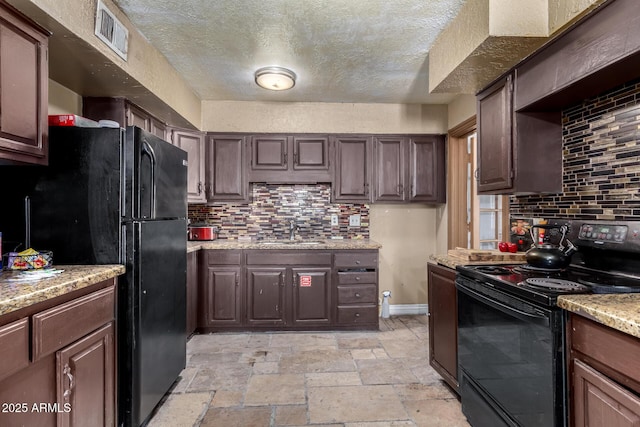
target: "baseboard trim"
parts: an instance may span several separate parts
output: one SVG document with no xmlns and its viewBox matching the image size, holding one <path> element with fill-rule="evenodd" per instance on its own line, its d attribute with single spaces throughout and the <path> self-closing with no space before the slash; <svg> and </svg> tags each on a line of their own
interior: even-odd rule
<svg viewBox="0 0 640 427">
<path fill-rule="evenodd" d="M 426 315 L 428 311 L 428 304 L 398 304 L 394 305 L 389 305 L 389 315 L 419 315 L 423 314 Z"/>
</svg>

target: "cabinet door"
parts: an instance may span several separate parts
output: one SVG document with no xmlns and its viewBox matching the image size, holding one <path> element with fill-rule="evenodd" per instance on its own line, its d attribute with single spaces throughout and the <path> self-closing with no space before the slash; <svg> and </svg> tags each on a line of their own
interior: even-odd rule
<svg viewBox="0 0 640 427">
<path fill-rule="evenodd" d="M 457 303 L 455 283 L 455 270 L 433 264 L 428 264 L 428 297 L 429 319 L 429 356 L 430 364 L 445 380 L 454 390 L 458 390 L 457 371 Z"/>
<path fill-rule="evenodd" d="M 155 135 L 164 140 L 168 140 L 169 139 L 167 135 L 167 126 L 163 123 L 156 119 L 152 117 L 150 119 L 150 132 Z"/>
<path fill-rule="evenodd" d="M 445 143 L 444 136 L 428 136 L 426 137 L 412 137 L 409 141 L 409 180 L 410 184 L 409 193 L 409 202 L 445 203 L 446 199 Z"/>
<path fill-rule="evenodd" d="M 370 165 L 371 163 L 371 150 L 372 142 L 370 137 L 337 137 L 333 140 L 336 152 L 335 181 L 333 188 L 335 201 L 367 203 L 371 201 L 370 187 L 371 175 Z"/>
<path fill-rule="evenodd" d="M 216 202 L 231 201 L 248 201 L 249 197 L 248 183 L 245 165 L 245 149 L 246 145 L 244 137 L 231 135 L 209 135 L 207 145 L 207 200 Z"/>
<path fill-rule="evenodd" d="M 293 136 L 293 153 L 294 157 L 293 170 L 322 170 L 327 171 L 329 168 L 329 141 L 327 137 L 297 136 Z"/>
<path fill-rule="evenodd" d="M 229 326 L 240 325 L 242 321 L 241 302 L 242 302 L 240 281 L 241 275 L 241 268 L 234 266 L 209 266 L 207 272 L 205 292 L 205 304 L 206 326 L 212 327 L 217 326 Z"/>
<path fill-rule="evenodd" d="M 147 131 L 151 131 L 151 118 L 149 114 L 143 110 L 133 104 L 127 103 L 126 106 L 126 126 L 136 126 L 142 129 Z"/>
<path fill-rule="evenodd" d="M 636 395 L 606 377 L 594 369 L 579 360 L 575 359 L 573 363 L 573 418 L 575 427 L 636 427 L 640 425 L 640 398 Z"/>
<path fill-rule="evenodd" d="M 47 164 L 48 104 L 48 39 L 46 34 L 4 2 L 0 6 L 0 159 L 39 164 Z"/>
<path fill-rule="evenodd" d="M 326 325 L 330 323 L 331 301 L 331 268 L 292 268 L 293 299 L 292 304 L 292 324 L 298 326 L 309 326 Z"/>
<path fill-rule="evenodd" d="M 57 352 L 56 357 L 57 401 L 59 407 L 58 416 L 58 426 L 81 426 L 89 424 L 99 426 L 115 426 L 115 396 L 114 379 L 115 375 L 114 340 L 114 332 L 113 321 L 82 339 Z"/>
<path fill-rule="evenodd" d="M 187 192 L 188 202 L 193 203 L 201 203 L 206 201 L 204 188 L 205 168 L 205 148 L 202 133 L 193 131 L 181 130 L 174 129 L 172 132 L 172 143 L 187 152 L 188 169 L 187 170 L 188 175 L 187 182 Z"/>
<path fill-rule="evenodd" d="M 199 270 L 198 261 L 198 251 L 187 253 L 187 279 L 186 284 L 187 288 L 186 292 L 187 304 L 187 311 L 186 330 L 187 336 L 191 335 L 195 330 L 197 326 L 197 313 L 198 309 L 197 305 L 198 299 L 198 274 Z"/>
<path fill-rule="evenodd" d="M 285 326 L 285 292 L 286 268 L 282 267 L 266 268 L 261 268 L 247 267 L 247 288 L 248 292 L 247 299 L 247 320 L 249 325 L 260 326 L 260 325 Z"/>
<path fill-rule="evenodd" d="M 374 146 L 376 183 L 374 197 L 374 201 L 387 202 L 401 202 L 405 201 L 406 162 L 407 154 L 407 148 L 405 138 L 401 137 L 387 137 L 383 138 L 374 138 Z"/>
<path fill-rule="evenodd" d="M 251 137 L 251 170 L 287 170 L 289 160 L 288 145 L 289 137 L 280 135 L 260 135 Z"/>
<path fill-rule="evenodd" d="M 478 192 L 486 192 L 509 189 L 513 187 L 513 138 L 512 125 L 513 121 L 512 102 L 513 85 L 511 74 L 508 77 L 481 93 L 478 97 L 478 151 L 477 166 Z"/>
</svg>

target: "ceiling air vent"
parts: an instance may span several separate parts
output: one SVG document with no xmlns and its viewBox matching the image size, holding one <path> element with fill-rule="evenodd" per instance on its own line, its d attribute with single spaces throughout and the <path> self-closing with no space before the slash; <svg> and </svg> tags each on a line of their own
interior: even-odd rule
<svg viewBox="0 0 640 427">
<path fill-rule="evenodd" d="M 125 60 L 127 60 L 128 44 L 128 30 L 103 3 L 103 2 L 99 0 L 97 4 L 97 8 L 95 28 L 95 34 L 115 52 Z"/>
</svg>

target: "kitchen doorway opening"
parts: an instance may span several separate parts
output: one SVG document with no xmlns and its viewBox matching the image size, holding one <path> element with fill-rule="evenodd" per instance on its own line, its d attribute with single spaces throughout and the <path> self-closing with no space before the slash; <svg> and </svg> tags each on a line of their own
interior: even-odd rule
<svg viewBox="0 0 640 427">
<path fill-rule="evenodd" d="M 509 238 L 509 203 L 508 196 L 496 195 L 477 195 L 477 176 L 476 161 L 477 145 L 476 118 L 472 117 L 457 127 L 449 131 L 448 168 L 450 172 L 448 178 L 449 195 L 448 224 L 448 249 L 459 247 L 482 249 L 496 249 L 499 242 Z"/>
</svg>

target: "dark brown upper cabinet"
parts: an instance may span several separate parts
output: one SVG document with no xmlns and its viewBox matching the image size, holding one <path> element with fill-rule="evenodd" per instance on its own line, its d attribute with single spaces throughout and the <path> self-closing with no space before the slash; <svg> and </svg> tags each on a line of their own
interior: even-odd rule
<svg viewBox="0 0 640 427">
<path fill-rule="evenodd" d="M 207 145 L 206 150 L 207 156 L 206 169 L 207 173 L 206 186 L 207 200 L 211 202 L 245 202 L 249 200 L 249 188 L 246 170 L 246 137 L 238 135 L 209 134 L 207 138 Z"/>
<path fill-rule="evenodd" d="M 374 137 L 375 168 L 376 178 L 375 182 L 374 199 L 375 202 L 404 202 L 406 198 L 405 186 L 407 181 L 407 174 L 408 170 L 406 165 L 408 152 L 405 137 Z"/>
<path fill-rule="evenodd" d="M 0 2 L 0 163 L 6 160 L 13 163 L 48 164 L 48 38 L 50 33 L 4 2 Z"/>
<path fill-rule="evenodd" d="M 250 140 L 250 162 L 249 179 L 252 182 L 283 183 L 289 184 L 306 183 L 331 182 L 330 159 L 330 147 L 328 135 L 288 135 L 266 134 L 264 135 L 251 135 Z"/>
<path fill-rule="evenodd" d="M 187 152 L 187 199 L 189 203 L 202 203 L 206 202 L 206 197 L 204 185 L 205 181 L 205 152 L 204 137 L 201 132 L 173 128 L 171 134 L 172 144 Z"/>
<path fill-rule="evenodd" d="M 372 136 L 336 136 L 332 137 L 336 155 L 335 172 L 333 186 L 333 200 L 341 202 L 368 203 L 372 201 L 370 186 L 372 176 L 371 172 L 372 158 Z"/>
<path fill-rule="evenodd" d="M 560 112 L 514 112 L 514 72 L 508 74 L 478 95 L 478 147 L 476 176 L 479 194 L 514 194 L 555 193 L 561 191 L 562 181 L 562 146 Z"/>
<path fill-rule="evenodd" d="M 478 121 L 478 151 L 476 176 L 478 181 L 478 192 L 482 193 L 494 191 L 507 191 L 511 189 L 514 175 L 513 160 L 513 112 L 512 108 L 513 100 L 513 75 L 510 74 L 478 95 L 477 101 Z"/>
<path fill-rule="evenodd" d="M 83 116 L 96 121 L 103 120 L 114 120 L 122 126 L 136 126 L 153 134 L 166 141 L 171 142 L 171 132 L 167 125 L 150 113 L 127 100 L 126 98 L 118 97 L 83 97 Z"/>
<path fill-rule="evenodd" d="M 424 136 L 387 136 L 374 138 L 375 151 L 375 181 L 374 202 L 405 202 L 444 203 L 446 199 L 445 191 L 446 185 L 444 136 L 436 135 L 426 135 Z"/>
</svg>

